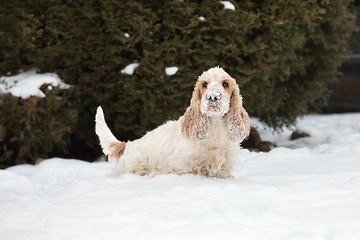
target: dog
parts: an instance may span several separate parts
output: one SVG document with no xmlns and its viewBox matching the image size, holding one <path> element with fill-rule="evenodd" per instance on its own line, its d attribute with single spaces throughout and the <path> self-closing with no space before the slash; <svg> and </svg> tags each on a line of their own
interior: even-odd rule
<svg viewBox="0 0 360 240">
<path fill-rule="evenodd" d="M 95 131 L 99 138 L 104 154 L 108 156 L 109 162 L 117 163 L 120 173 L 130 173 L 154 176 L 160 174 L 197 174 L 210 177 L 229 178 L 240 148 L 239 144 L 250 134 L 250 122 L 248 114 L 242 104 L 242 99 L 236 81 L 220 67 L 214 67 L 203 73 L 197 80 L 190 103 L 184 114 L 178 120 L 170 121 L 145 134 L 142 138 L 133 141 L 121 142 L 112 133 L 106 124 L 102 108 L 99 105 L 95 118 Z"/>
</svg>

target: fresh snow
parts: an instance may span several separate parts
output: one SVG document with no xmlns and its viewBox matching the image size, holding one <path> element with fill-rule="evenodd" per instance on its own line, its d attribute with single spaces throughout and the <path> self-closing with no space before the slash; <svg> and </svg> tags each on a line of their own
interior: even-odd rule
<svg viewBox="0 0 360 240">
<path fill-rule="evenodd" d="M 52 89 L 51 85 L 54 86 L 60 86 L 60 88 L 67 89 L 71 86 L 70 85 L 63 83 L 57 74 L 51 73 L 47 73 L 39 74 L 37 69 L 31 69 L 31 70 L 24 72 L 14 76 L 4 76 L 0 78 L 0 94 L 10 93 L 14 96 L 19 97 L 26 99 L 32 96 L 41 97 L 41 98 L 46 96 L 39 88 L 44 84 L 50 84 L 48 88 L 51 90 Z"/>
<path fill-rule="evenodd" d="M 127 65 L 123 70 L 122 68 L 121 73 L 131 75 L 133 74 L 135 69 L 141 64 L 138 63 L 134 63 Z"/>
<path fill-rule="evenodd" d="M 198 18 L 201 22 L 205 22 L 206 21 L 205 17 L 201 16 Z"/>
<path fill-rule="evenodd" d="M 290 141 L 291 130 L 286 129 L 280 133 L 275 133 L 265 127 L 256 119 L 252 119 L 252 123 L 259 131 L 263 139 L 274 141 L 279 147 L 268 153 L 249 152 L 246 148 L 240 151 L 232 179 L 209 178 L 196 175 L 162 175 L 151 178 L 128 174 L 117 177 L 110 176 L 114 165 L 104 161 L 92 163 L 75 160 L 54 158 L 46 160 L 35 166 L 27 165 L 20 165 L 0 171 L 0 240 L 77 239 L 95 240 L 102 239 L 196 239 L 295 240 L 359 240 L 360 231 L 360 113 L 355 114 L 310 115 L 298 120 L 297 129 L 310 133 L 311 137 Z"/>
<path fill-rule="evenodd" d="M 178 71 L 178 67 L 174 66 L 172 67 L 168 67 L 165 69 L 165 73 L 170 76 L 174 75 Z"/>
<path fill-rule="evenodd" d="M 224 5 L 224 9 L 227 9 L 235 11 L 235 6 L 229 1 L 220 1 L 220 3 Z"/>
</svg>

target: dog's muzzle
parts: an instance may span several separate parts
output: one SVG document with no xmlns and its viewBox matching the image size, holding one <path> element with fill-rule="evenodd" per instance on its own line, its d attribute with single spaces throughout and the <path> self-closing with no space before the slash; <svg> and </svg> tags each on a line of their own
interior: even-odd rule
<svg viewBox="0 0 360 240">
<path fill-rule="evenodd" d="M 223 115 L 229 110 L 228 106 L 225 105 L 224 99 L 222 99 L 222 95 L 221 95 L 220 91 L 214 90 L 209 90 L 204 96 L 203 100 L 201 102 L 201 107 L 200 109 L 203 114 L 212 115 Z"/>
<path fill-rule="evenodd" d="M 218 102 L 216 101 L 220 100 L 220 96 L 221 96 L 219 92 L 215 91 L 209 91 L 207 94 L 207 99 L 211 102 Z"/>
</svg>

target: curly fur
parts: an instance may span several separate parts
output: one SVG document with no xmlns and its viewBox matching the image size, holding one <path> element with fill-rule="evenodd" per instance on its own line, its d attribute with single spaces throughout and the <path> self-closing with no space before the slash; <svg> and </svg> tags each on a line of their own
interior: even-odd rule
<svg viewBox="0 0 360 240">
<path fill-rule="evenodd" d="M 110 162 L 116 162 L 120 173 L 133 173 L 141 175 L 174 174 L 185 174 L 189 173 L 222 178 L 230 177 L 240 143 L 249 135 L 250 127 L 249 117 L 242 105 L 242 98 L 235 80 L 231 77 L 221 68 L 216 67 L 208 70 L 199 77 L 194 89 L 190 103 L 184 115 L 175 121 L 169 121 L 148 133 L 141 138 L 134 141 L 122 142 L 116 139 L 106 124 L 101 106 L 98 108 L 96 116 L 96 132 L 99 137 L 103 152 L 107 155 Z"/>
</svg>

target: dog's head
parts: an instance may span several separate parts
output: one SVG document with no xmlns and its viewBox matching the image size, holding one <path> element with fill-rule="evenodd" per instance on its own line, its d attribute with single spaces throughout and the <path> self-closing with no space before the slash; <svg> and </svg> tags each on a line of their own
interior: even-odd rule
<svg viewBox="0 0 360 240">
<path fill-rule="evenodd" d="M 242 98 L 240 95 L 238 86 L 235 80 L 220 67 L 216 67 L 210 69 L 202 74 L 198 79 L 192 97 L 190 105 L 185 113 L 184 119 L 182 123 L 182 133 L 195 140 L 201 140 L 207 137 L 210 118 L 215 117 L 221 117 L 225 121 L 229 128 L 228 131 L 228 138 L 234 141 L 241 141 L 248 135 L 249 129 L 249 123 L 248 116 L 245 110 L 242 106 Z"/>
<path fill-rule="evenodd" d="M 221 68 L 217 67 L 212 68 L 205 72 L 199 77 L 194 91 L 198 91 L 198 95 L 201 101 L 200 105 L 200 109 L 201 113 L 210 116 L 222 116 L 229 112 L 230 107 L 231 99 L 234 94 L 238 94 L 238 90 L 237 85 L 235 80 Z"/>
</svg>

